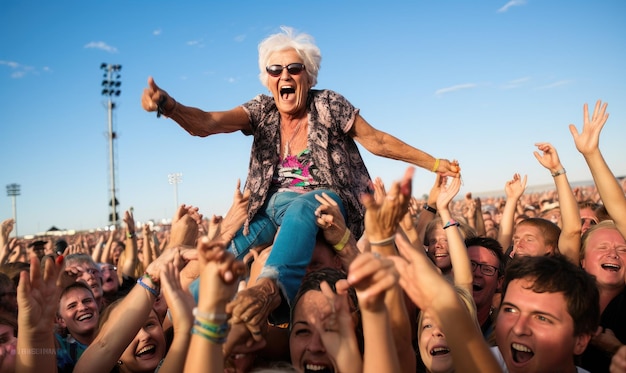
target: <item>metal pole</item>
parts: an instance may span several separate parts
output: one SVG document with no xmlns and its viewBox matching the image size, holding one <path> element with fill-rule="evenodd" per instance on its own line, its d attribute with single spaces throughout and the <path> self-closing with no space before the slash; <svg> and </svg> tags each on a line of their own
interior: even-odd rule
<svg viewBox="0 0 626 373">
<path fill-rule="evenodd" d="M 108 128 L 109 150 L 110 176 L 111 197 L 112 213 L 112 221 L 114 226 L 117 227 L 118 223 L 117 224 L 118 219 L 116 209 L 115 177 L 114 160 L 113 128 L 113 121 L 112 117 L 113 107 L 113 103 L 109 95 L 108 104 Z M 112 70 L 109 65 L 108 76 L 110 82 L 111 79 Z"/>
</svg>

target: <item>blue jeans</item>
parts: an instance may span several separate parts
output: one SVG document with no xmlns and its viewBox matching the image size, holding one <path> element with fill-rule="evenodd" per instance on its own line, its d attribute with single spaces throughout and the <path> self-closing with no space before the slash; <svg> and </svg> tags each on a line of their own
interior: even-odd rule
<svg viewBox="0 0 626 373">
<path fill-rule="evenodd" d="M 325 193 L 336 202 L 346 220 L 346 213 L 340 198 L 335 192 L 329 190 L 321 189 L 302 194 L 294 192 L 276 192 L 269 196 L 263 206 L 249 224 L 249 235 L 243 235 L 243 227 L 238 231 L 228 249 L 240 260 L 253 248 L 260 245 L 268 244 L 273 242 L 273 248 L 258 278 L 270 278 L 275 280 L 285 299 L 290 305 L 297 292 L 311 258 L 315 246 L 318 229 L 314 213 L 320 204 L 314 197 Z M 190 290 L 197 302 L 198 296 L 199 278 L 190 284 Z M 279 235 L 276 234 L 280 226 Z"/>
<path fill-rule="evenodd" d="M 236 234 L 229 248 L 238 259 L 242 259 L 251 249 L 257 246 L 273 242 L 272 249 L 259 278 L 271 278 L 275 280 L 290 305 L 297 292 L 311 258 L 315 245 L 318 228 L 315 221 L 315 210 L 321 205 L 314 197 L 325 193 L 338 203 L 345 220 L 345 211 L 338 195 L 334 191 L 320 189 L 302 194 L 288 191 L 273 193 L 267 200 L 261 209 L 250 223 L 248 235 L 243 235 L 242 229 Z"/>
</svg>

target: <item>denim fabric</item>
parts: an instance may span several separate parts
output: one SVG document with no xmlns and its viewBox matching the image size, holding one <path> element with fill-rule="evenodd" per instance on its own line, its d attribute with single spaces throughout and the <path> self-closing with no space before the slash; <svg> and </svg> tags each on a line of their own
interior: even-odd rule
<svg viewBox="0 0 626 373">
<path fill-rule="evenodd" d="M 345 211 L 342 203 L 336 192 L 321 189 L 302 194 L 288 191 L 282 192 L 276 192 L 269 197 L 262 208 L 256 215 L 249 225 L 249 235 L 243 235 L 243 228 L 239 230 L 228 249 L 240 260 L 252 249 L 257 246 L 274 242 L 271 252 L 259 277 L 263 277 L 275 279 L 283 295 L 289 304 L 296 294 L 311 258 L 315 243 L 318 230 L 314 213 L 320 203 L 315 199 L 315 195 L 325 193 L 338 203 L 345 220 Z M 197 295 L 199 284 L 197 278 L 189 287 L 197 303 Z M 280 226 L 280 234 L 276 234 Z"/>
</svg>

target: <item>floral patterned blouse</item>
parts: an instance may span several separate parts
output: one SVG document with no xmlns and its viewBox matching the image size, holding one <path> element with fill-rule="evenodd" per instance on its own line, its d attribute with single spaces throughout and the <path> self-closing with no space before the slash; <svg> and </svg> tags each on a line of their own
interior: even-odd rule
<svg viewBox="0 0 626 373">
<path fill-rule="evenodd" d="M 307 106 L 308 114 L 308 148 L 315 170 L 311 175 L 315 182 L 316 189 L 330 189 L 337 193 L 342 200 L 348 217 L 347 224 L 356 238 L 363 234 L 364 208 L 360 201 L 360 194 L 371 193 L 370 184 L 371 179 L 355 142 L 348 134 L 359 111 L 343 96 L 331 90 L 310 90 L 308 96 Z M 261 94 L 241 106 L 248 113 L 251 129 L 243 134 L 254 136 L 252 147 L 248 174 L 245 187 L 251 191 L 246 227 L 263 205 L 268 195 L 278 168 L 281 164 L 280 153 L 280 115 L 272 96 Z"/>
</svg>

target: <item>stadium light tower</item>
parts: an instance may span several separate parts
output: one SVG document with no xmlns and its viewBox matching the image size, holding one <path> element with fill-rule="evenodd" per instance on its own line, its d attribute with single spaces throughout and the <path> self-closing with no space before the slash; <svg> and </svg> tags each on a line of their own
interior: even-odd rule
<svg viewBox="0 0 626 373">
<path fill-rule="evenodd" d="M 178 207 L 178 184 L 182 182 L 182 173 L 171 173 L 173 174 L 168 174 L 168 180 L 170 184 L 174 185 L 174 189 L 175 207 L 174 211 L 177 211 Z"/>
<path fill-rule="evenodd" d="M 12 197 L 13 218 L 14 222 L 15 237 L 17 238 L 18 236 L 17 212 L 16 207 L 16 197 L 20 195 L 20 185 L 15 183 L 6 186 L 7 194 L 7 196 Z"/>
<path fill-rule="evenodd" d="M 118 219 L 117 206 L 119 203 L 116 197 L 116 175 L 114 155 L 114 141 L 116 138 L 116 134 L 113 130 L 113 109 L 115 109 L 115 104 L 112 100 L 112 96 L 119 96 L 121 92 L 120 88 L 121 84 L 119 71 L 120 73 L 122 66 L 118 64 L 116 65 L 102 63 L 100 68 L 104 71 L 102 85 L 102 95 L 107 97 L 108 127 L 109 160 L 110 192 L 110 203 L 109 201 L 110 210 L 109 219 L 110 223 L 117 227 L 119 218 Z"/>
</svg>

